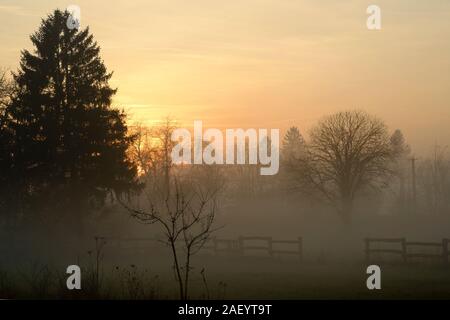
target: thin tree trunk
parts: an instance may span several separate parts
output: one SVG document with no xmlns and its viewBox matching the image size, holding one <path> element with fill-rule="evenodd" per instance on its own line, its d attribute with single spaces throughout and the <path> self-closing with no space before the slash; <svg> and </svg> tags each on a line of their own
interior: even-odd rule
<svg viewBox="0 0 450 320">
<path fill-rule="evenodd" d="M 180 299 L 183 300 L 184 300 L 183 279 L 182 281 L 182 279 L 180 270 L 174 241 L 171 238 L 170 243 L 171 241 L 171 247 L 173 255 L 174 261 L 177 277 L 178 282 L 179 286 Z"/>
<path fill-rule="evenodd" d="M 188 248 L 187 251 L 185 267 L 185 276 L 184 291 L 184 295 L 186 300 L 188 296 L 188 287 L 189 275 L 190 261 L 190 257 L 191 253 L 190 252 L 190 248 Z"/>
</svg>

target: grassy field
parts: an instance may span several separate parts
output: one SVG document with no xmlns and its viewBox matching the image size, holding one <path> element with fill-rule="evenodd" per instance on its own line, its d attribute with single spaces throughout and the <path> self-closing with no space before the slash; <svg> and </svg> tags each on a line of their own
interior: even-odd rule
<svg viewBox="0 0 450 320">
<path fill-rule="evenodd" d="M 244 259 L 247 261 L 217 261 L 209 266 L 208 283 L 215 289 L 211 291 L 218 293 L 214 298 L 223 296 L 227 299 L 450 299 L 450 267 L 434 263 L 380 263 L 381 271 L 381 290 L 368 290 L 366 284 L 367 276 L 366 272 L 367 264 L 359 262 L 340 262 L 320 263 L 307 261 L 303 262 L 263 259 Z M 201 292 L 202 282 L 196 277 L 192 282 L 194 292 Z M 226 292 L 223 294 L 223 286 L 218 285 L 226 283 Z"/>
<path fill-rule="evenodd" d="M 429 262 L 407 263 L 380 263 L 381 271 L 381 290 L 368 290 L 366 286 L 366 263 L 343 261 L 325 262 L 270 259 L 263 257 L 221 257 L 207 256 L 196 259 L 191 271 L 190 294 L 191 299 L 414 299 L 450 299 L 450 266 Z M 177 299 L 177 288 L 172 271 L 166 267 L 171 264 L 164 260 L 158 259 L 146 264 L 129 264 L 122 261 L 121 265 L 104 262 L 101 269 L 99 285 L 96 284 L 96 278 L 92 268 L 84 268 L 82 279 L 82 292 L 68 291 L 65 287 L 65 274 L 58 268 L 36 264 L 14 270 L 0 272 L 0 298 L 76 299 Z"/>
<path fill-rule="evenodd" d="M 413 266 L 382 266 L 382 290 L 368 290 L 366 286 L 366 276 L 364 266 L 319 266 L 309 265 L 303 267 L 299 267 L 297 271 L 278 272 L 240 273 L 226 273 L 214 275 L 213 280 L 222 279 L 227 285 L 227 297 L 241 299 L 418 299 L 450 299 L 450 272 L 442 268 Z"/>
</svg>

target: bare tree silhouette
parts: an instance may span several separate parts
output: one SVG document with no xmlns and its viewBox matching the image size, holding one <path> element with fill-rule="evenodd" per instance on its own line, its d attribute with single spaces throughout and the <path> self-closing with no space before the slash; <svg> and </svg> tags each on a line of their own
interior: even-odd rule
<svg viewBox="0 0 450 320">
<path fill-rule="evenodd" d="M 380 120 L 360 111 L 350 111 L 346 112 L 340 112 L 324 118 L 311 131 L 311 140 L 308 146 L 306 157 L 301 160 L 301 175 L 308 188 L 312 188 L 317 191 L 330 203 L 335 206 L 345 222 L 351 222 L 354 201 L 357 194 L 365 188 L 371 188 L 376 190 L 387 185 L 388 180 L 392 173 L 390 166 L 393 156 L 389 138 L 385 124 Z"/>
</svg>

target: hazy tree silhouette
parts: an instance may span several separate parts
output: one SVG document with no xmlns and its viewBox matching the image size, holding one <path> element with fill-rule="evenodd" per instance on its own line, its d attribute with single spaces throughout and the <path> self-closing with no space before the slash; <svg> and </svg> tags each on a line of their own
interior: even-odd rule
<svg viewBox="0 0 450 320">
<path fill-rule="evenodd" d="M 136 167 L 126 158 L 126 151 L 133 139 L 127 132 L 124 112 L 111 107 L 111 99 L 117 90 L 110 87 L 108 82 L 112 75 L 107 70 L 99 54 L 101 50 L 87 28 L 79 31 L 67 27 L 68 12 L 56 10 L 42 22 L 37 32 L 30 37 L 35 51 L 24 50 L 21 57 L 20 68 L 14 76 L 17 91 L 7 109 L 8 119 L 8 126 L 14 134 L 15 142 L 13 157 L 16 173 L 21 185 L 21 190 L 27 199 L 25 213 L 31 214 L 31 209 L 39 209 L 39 213 L 62 209 L 59 214 L 66 213 L 75 218 L 74 222 L 80 222 L 81 215 L 94 205 L 103 203 L 110 190 L 121 193 L 136 187 Z"/>
<path fill-rule="evenodd" d="M 333 205 L 337 208 L 344 221 L 350 222 L 355 198 L 359 192 L 366 188 L 378 189 L 386 185 L 391 174 L 390 166 L 393 156 L 387 129 L 383 122 L 363 112 L 357 111 L 341 112 L 323 118 L 311 132 L 311 139 L 308 149 L 307 161 L 304 161 L 304 179 L 308 182 L 308 187 L 312 187 L 320 193 Z"/>
<path fill-rule="evenodd" d="M 129 149 L 129 156 L 138 167 L 140 172 L 140 179 L 143 180 L 148 188 L 153 186 L 158 188 L 155 192 L 164 192 L 169 193 L 170 177 L 175 164 L 172 161 L 171 153 L 173 146 L 177 143 L 171 140 L 172 134 L 177 127 L 176 121 L 167 116 L 155 126 L 151 127 L 147 127 L 140 124 L 134 125 L 131 131 L 136 138 Z M 158 190 L 162 188 L 165 190 Z"/>
<path fill-rule="evenodd" d="M 447 147 L 435 145 L 432 155 L 420 161 L 417 170 L 417 179 L 419 190 L 419 199 L 421 200 L 422 204 L 430 213 L 438 215 L 441 214 L 448 214 L 450 210 L 450 158 Z"/>
<path fill-rule="evenodd" d="M 0 212 L 2 212 L 4 221 L 9 225 L 12 221 L 12 213 L 14 210 L 14 203 L 16 203 L 17 191 L 15 188 L 17 184 L 14 180 L 14 164 L 11 156 L 14 150 L 14 135 L 12 131 L 8 126 L 8 115 L 7 111 L 13 91 L 13 83 L 7 78 L 5 70 L 0 73 L 0 171 Z"/>
<path fill-rule="evenodd" d="M 300 158 L 302 153 L 304 152 L 305 145 L 305 141 L 298 128 L 296 127 L 291 127 L 286 133 L 283 139 L 282 148 L 282 155 L 285 162 L 289 162 L 291 160 Z"/>
<path fill-rule="evenodd" d="M 11 81 L 7 78 L 6 71 L 0 70 L 0 113 L 2 117 L 2 120 L 5 114 L 6 108 L 9 102 L 12 93 L 13 87 L 13 85 Z"/>
<path fill-rule="evenodd" d="M 302 185 L 301 176 L 299 173 L 303 168 L 302 158 L 305 158 L 306 143 L 298 128 L 299 127 L 292 126 L 286 133 L 282 140 L 281 159 L 280 157 L 281 162 L 279 178 L 281 185 L 281 187 L 284 191 L 285 196 L 289 197 L 293 195 L 292 191 L 298 191 L 300 185 Z M 300 195 L 296 192 L 296 198 Z"/>
<path fill-rule="evenodd" d="M 168 117 L 152 128 L 138 124 L 133 127 L 133 132 L 137 137 L 129 151 L 131 157 L 138 165 L 141 172 L 140 179 L 145 181 L 145 186 L 139 195 L 125 199 L 118 198 L 123 207 L 128 210 L 132 217 L 145 224 L 158 225 L 162 233 L 161 241 L 169 247 L 173 258 L 173 267 L 176 280 L 178 284 L 180 299 L 187 299 L 189 295 L 189 287 L 192 258 L 202 247 L 216 229 L 213 225 L 215 221 L 219 200 L 225 184 L 225 180 L 219 167 L 211 165 L 183 165 L 173 163 L 171 155 L 172 149 L 176 142 L 172 140 L 172 134 L 177 127 L 176 121 Z"/>
<path fill-rule="evenodd" d="M 407 144 L 403 134 L 400 129 L 396 129 L 390 138 L 390 141 L 394 154 L 395 157 L 399 158 L 407 156 L 411 151 L 410 146 Z"/>
<path fill-rule="evenodd" d="M 401 212 L 406 209 L 406 178 L 408 174 L 408 157 L 411 152 L 410 146 L 407 144 L 403 134 L 400 129 L 396 129 L 390 138 L 390 142 L 394 158 L 393 167 L 393 172 L 395 177 L 398 182 L 398 195 L 396 202 L 397 209 Z M 395 194 L 397 190 L 394 190 Z"/>
</svg>

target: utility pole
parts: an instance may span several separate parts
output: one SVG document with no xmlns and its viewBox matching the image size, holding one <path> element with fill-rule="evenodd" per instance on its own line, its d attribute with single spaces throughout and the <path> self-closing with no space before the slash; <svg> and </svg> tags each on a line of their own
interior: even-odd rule
<svg viewBox="0 0 450 320">
<path fill-rule="evenodd" d="M 412 200 L 414 207 L 416 204 L 416 178 L 415 161 L 418 159 L 413 156 L 414 157 L 410 158 L 411 162 L 412 178 Z"/>
</svg>

